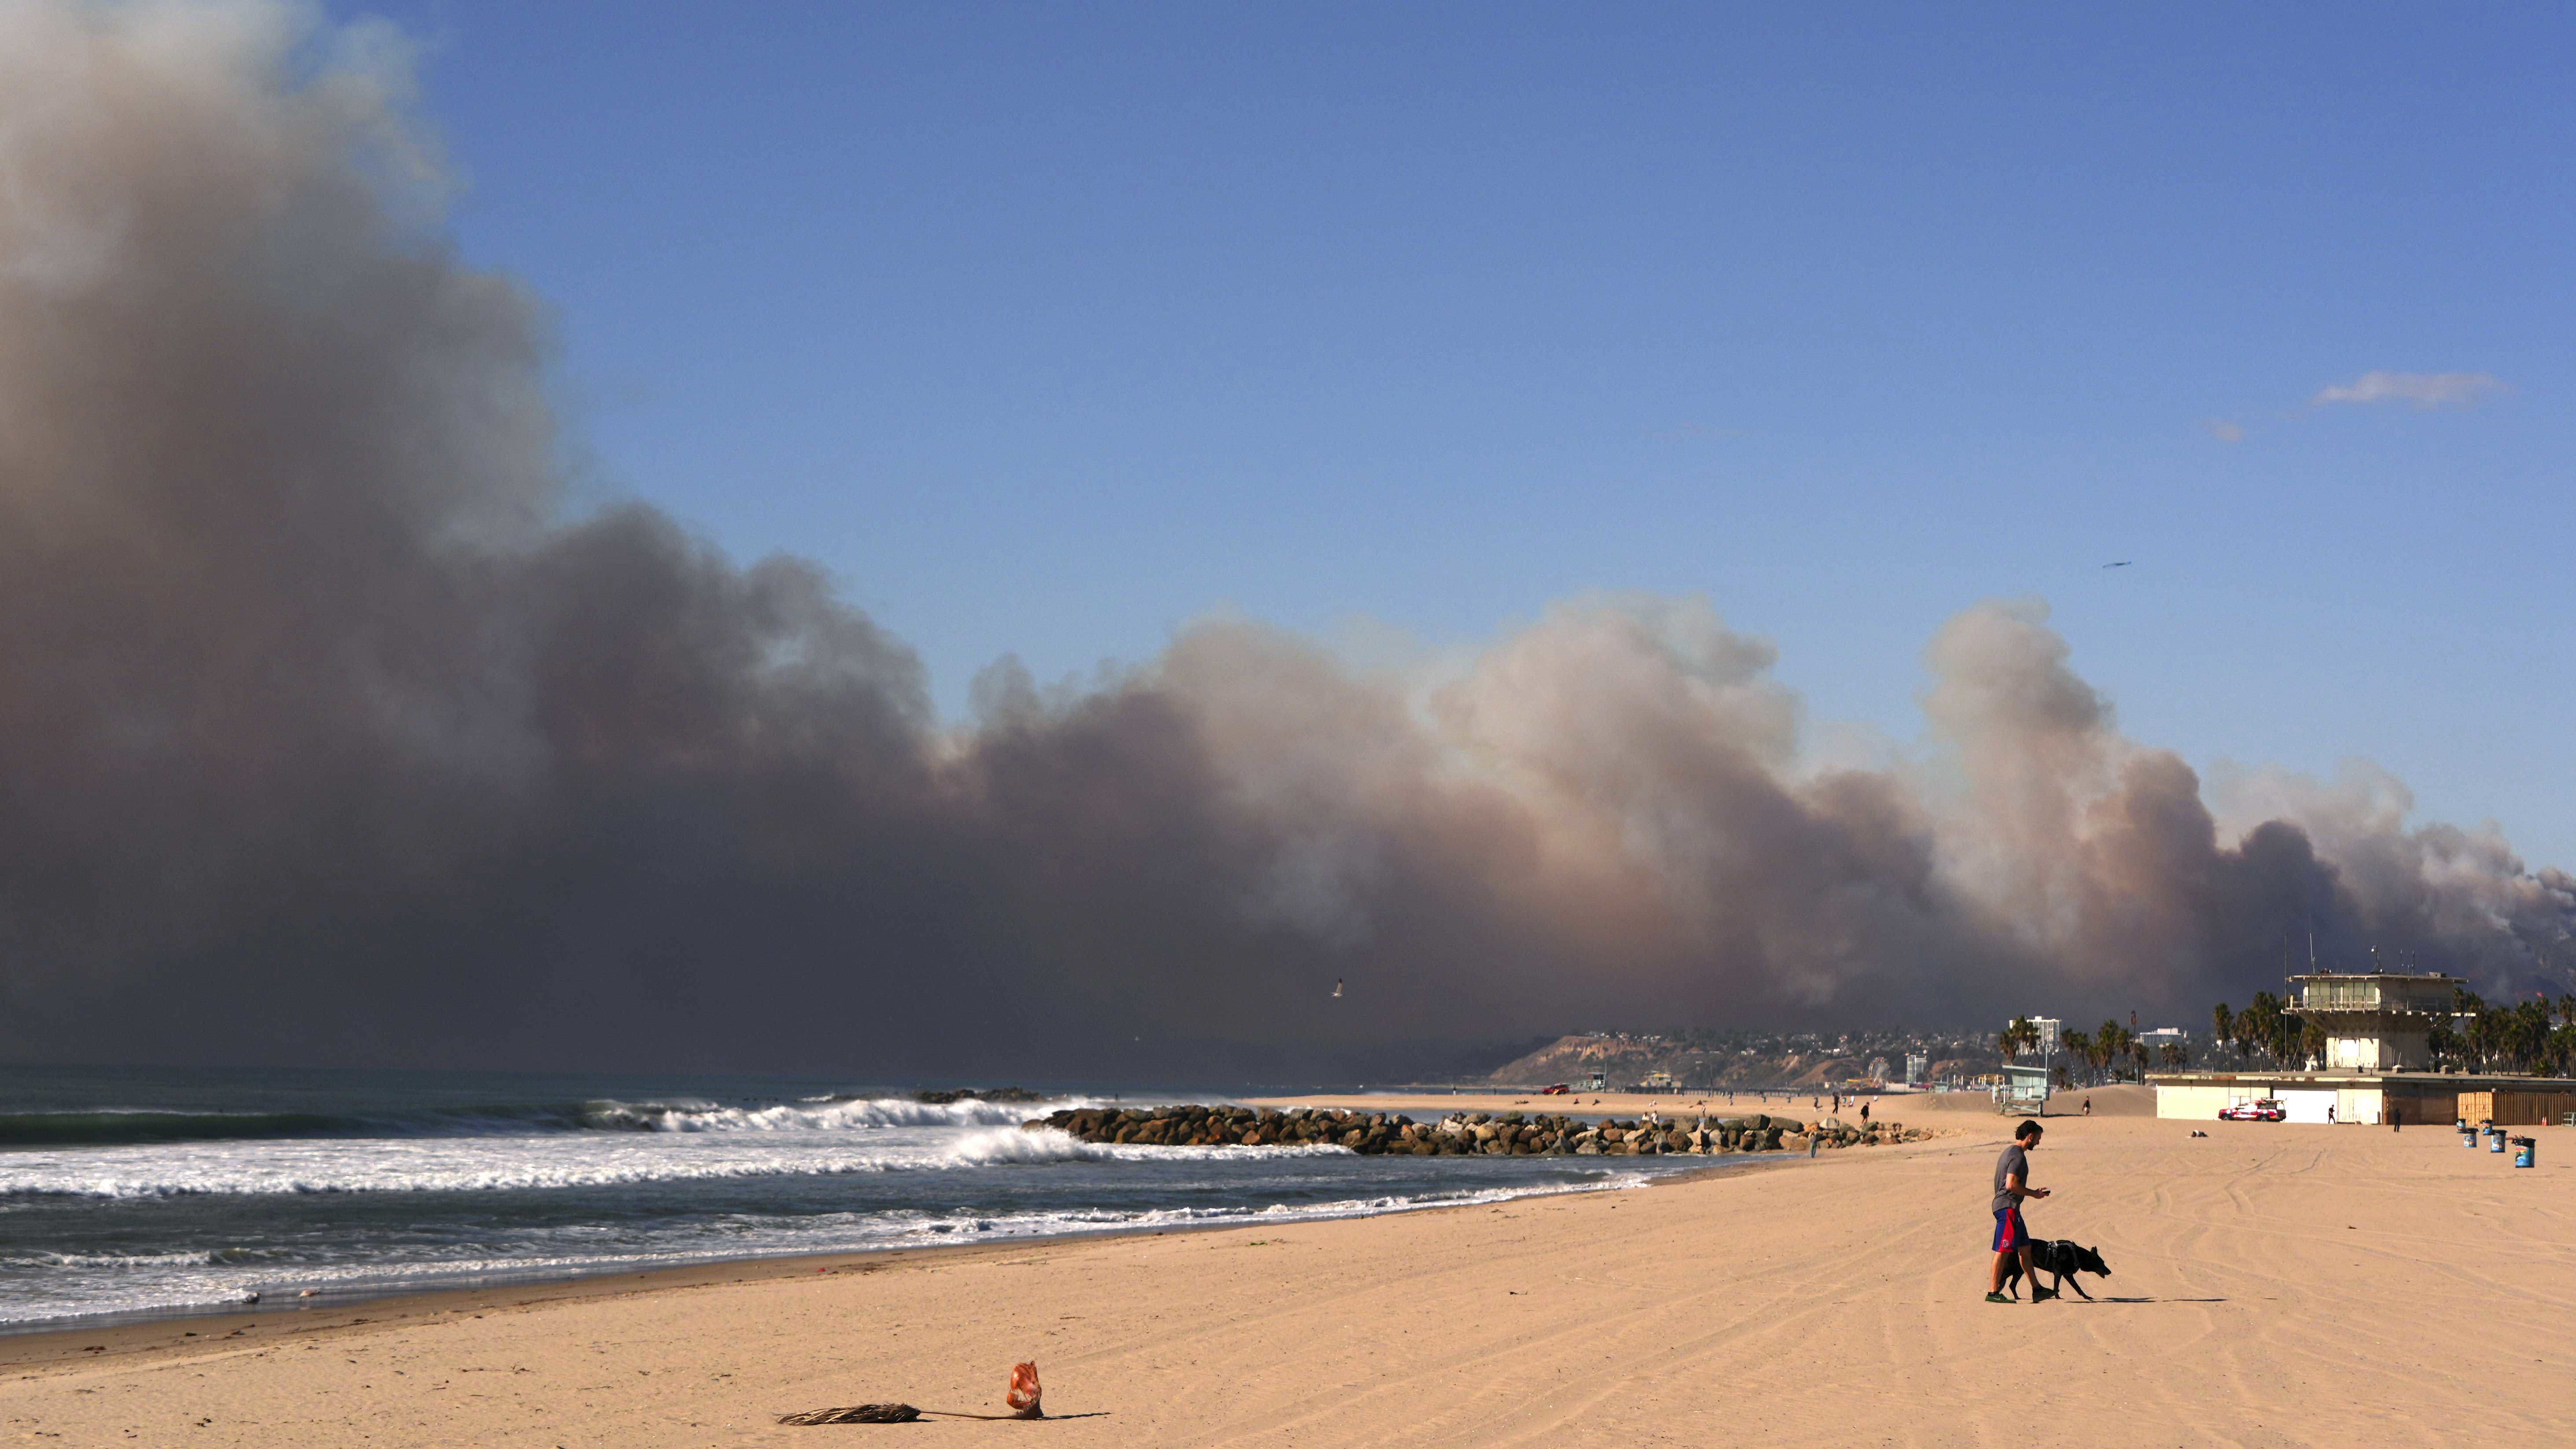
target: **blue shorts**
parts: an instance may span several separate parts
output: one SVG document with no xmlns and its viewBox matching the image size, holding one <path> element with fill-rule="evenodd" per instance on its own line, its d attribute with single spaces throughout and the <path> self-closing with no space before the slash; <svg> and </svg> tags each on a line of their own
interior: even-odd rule
<svg viewBox="0 0 2576 1449">
<path fill-rule="evenodd" d="M 1993 1250 L 1997 1252 L 2011 1251 L 2027 1245 L 2030 1239 L 2018 1208 L 2014 1207 L 1995 1211 L 1995 1228 Z"/>
</svg>

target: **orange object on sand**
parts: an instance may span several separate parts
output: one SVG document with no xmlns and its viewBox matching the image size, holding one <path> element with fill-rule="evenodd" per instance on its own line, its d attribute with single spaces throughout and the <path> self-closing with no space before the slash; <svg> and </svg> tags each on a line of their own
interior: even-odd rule
<svg viewBox="0 0 2576 1449">
<path fill-rule="evenodd" d="M 1033 1419 L 1044 1417 L 1040 1404 L 1041 1391 L 1037 1371 L 1033 1362 L 1022 1362 L 1013 1369 L 1005 1402 L 1019 1417 Z"/>
</svg>

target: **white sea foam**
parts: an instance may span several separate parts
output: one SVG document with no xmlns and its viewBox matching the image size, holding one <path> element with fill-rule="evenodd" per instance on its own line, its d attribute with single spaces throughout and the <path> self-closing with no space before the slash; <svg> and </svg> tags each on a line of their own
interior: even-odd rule
<svg viewBox="0 0 2576 1449">
<path fill-rule="evenodd" d="M 946 1165 L 965 1166 L 1076 1161 L 1129 1162 L 1247 1161 L 1306 1156 L 1357 1155 L 1336 1145 L 1173 1147 L 1085 1142 L 1055 1129 L 1011 1129 L 976 1133 L 961 1139 L 946 1155 Z"/>
<path fill-rule="evenodd" d="M 1590 1180 L 1360 1197 L 1304 1204 L 1222 1205 L 1130 1211 L 1071 1209 L 962 1216 L 891 1212 L 743 1221 L 733 1231 L 649 1250 L 567 1250 L 585 1234 L 560 1228 L 522 1255 L 492 1256 L 467 1253 L 402 1263 L 236 1263 L 219 1252 L 135 1255 L 43 1255 L 47 1288 L 0 1300 L 0 1323 L 30 1323 L 77 1314 L 186 1311 L 231 1306 L 255 1290 L 270 1300 L 286 1300 L 308 1288 L 327 1296 L 355 1296 L 483 1282 L 551 1278 L 783 1254 L 880 1250 L 1038 1237 L 1241 1224 L 1277 1225 L 1641 1186 L 1652 1177 L 1646 1172 L 1607 1171 Z"/>
<path fill-rule="evenodd" d="M 203 1251 L 133 1254 L 96 1254 L 41 1252 L 20 1256 L 0 1256 L 0 1268 L 28 1267 L 46 1269 L 79 1268 L 120 1270 L 143 1270 L 208 1265 L 214 1261 L 214 1255 Z"/>
<path fill-rule="evenodd" d="M 692 1104 L 662 1105 L 603 1104 L 602 1115 L 619 1114 L 659 1131 L 687 1133 L 733 1131 L 780 1132 L 805 1131 L 840 1131 L 890 1127 L 970 1127 L 1015 1125 L 1068 1103 L 1030 1104 L 995 1103 L 972 1097 L 945 1104 L 929 1104 L 899 1098 L 799 1103 L 752 1109 Z"/>
<path fill-rule="evenodd" d="M 880 1143 L 852 1144 L 840 1129 L 768 1130 L 762 1135 L 686 1137 L 554 1134 L 434 1139 L 337 1139 L 173 1144 L 73 1151 L 24 1152 L 0 1156 L 0 1195 L 46 1194 L 114 1198 L 139 1198 L 210 1194 L 300 1194 L 346 1192 L 484 1192 L 614 1186 L 662 1181 L 954 1170 L 1070 1162 L 1178 1162 L 1343 1154 L 1341 1147 L 1164 1147 L 1083 1143 L 1057 1130 L 1010 1127 L 971 1132 L 906 1133 Z"/>
</svg>

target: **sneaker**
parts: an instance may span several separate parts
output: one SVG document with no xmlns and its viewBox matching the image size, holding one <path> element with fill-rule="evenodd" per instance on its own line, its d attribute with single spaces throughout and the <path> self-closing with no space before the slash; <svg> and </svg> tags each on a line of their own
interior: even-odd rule
<svg viewBox="0 0 2576 1449">
<path fill-rule="evenodd" d="M 1999 1292 L 1991 1292 L 1986 1295 L 1985 1301 L 1991 1303 L 2012 1303 L 2018 1300 Z"/>
<path fill-rule="evenodd" d="M 2036 1303 L 2054 1300 L 2061 1296 L 2058 1290 L 2035 1287 L 2031 1302 Z"/>
</svg>

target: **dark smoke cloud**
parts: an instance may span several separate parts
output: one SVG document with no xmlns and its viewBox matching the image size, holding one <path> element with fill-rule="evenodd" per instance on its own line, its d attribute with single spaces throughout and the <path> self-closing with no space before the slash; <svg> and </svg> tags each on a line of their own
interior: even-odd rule
<svg viewBox="0 0 2576 1449">
<path fill-rule="evenodd" d="M 539 306 L 510 281 L 460 265 L 439 229 L 437 152 L 410 120 L 399 44 L 260 4 L 22 5 L 0 8 L 0 1048 L 15 1058 L 810 1067 L 865 1071 L 1280 1071 L 1372 1050 L 1600 1023 L 1982 1022 L 2010 1009 L 2189 1011 L 2274 981 L 2292 939 L 2352 963 L 2372 944 L 2503 983 L 2568 945 L 2576 880 L 2526 869 L 2494 834 L 2408 825 L 2403 787 L 2363 769 L 2329 784 L 2265 775 L 2222 782 L 2219 814 L 2179 758 L 2126 741 L 2035 605 L 1986 605 L 1949 622 L 1931 645 L 1930 748 L 1895 769 L 1815 768 L 1769 650 L 1688 600 L 1581 599 L 1472 657 L 1376 671 L 1257 623 L 1207 622 L 1113 684 L 1045 689 L 1007 661 L 978 680 L 971 728 L 936 720 L 918 661 L 793 558 L 740 567 L 649 507 L 569 515 Z"/>
</svg>

